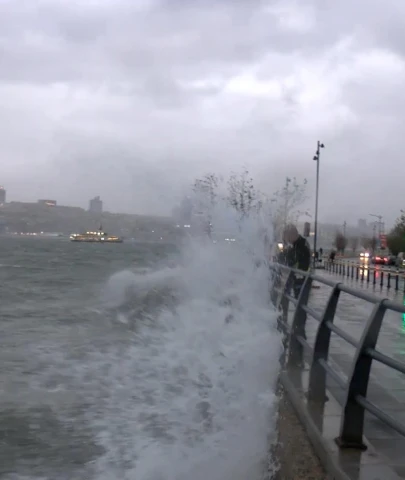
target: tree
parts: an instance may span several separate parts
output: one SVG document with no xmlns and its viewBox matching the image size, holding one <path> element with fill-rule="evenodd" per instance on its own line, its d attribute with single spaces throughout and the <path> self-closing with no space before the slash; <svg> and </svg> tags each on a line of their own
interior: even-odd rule
<svg viewBox="0 0 405 480">
<path fill-rule="evenodd" d="M 275 192 L 269 202 L 272 207 L 271 210 L 271 214 L 274 232 L 276 237 L 280 237 L 281 232 L 287 223 L 296 223 L 299 214 L 297 208 L 299 206 L 308 198 L 306 194 L 307 181 L 305 178 L 302 183 L 298 183 L 296 178 L 292 178 L 287 177 L 285 185 L 282 189 Z"/>
<path fill-rule="evenodd" d="M 205 175 L 200 179 L 196 179 L 193 186 L 193 190 L 195 195 L 194 209 L 196 214 L 202 218 L 203 225 L 203 229 L 210 237 L 212 232 L 212 220 L 213 210 L 217 201 L 218 195 L 217 191 L 220 180 L 215 174 L 210 173 Z"/>
<path fill-rule="evenodd" d="M 390 251 L 393 255 L 397 255 L 401 252 L 405 252 L 405 239 L 402 237 L 398 235 L 388 235 L 387 238 L 387 245 Z"/>
<path fill-rule="evenodd" d="M 196 179 L 193 186 L 193 190 L 197 197 L 197 208 L 200 208 L 204 210 L 211 210 L 216 202 L 217 198 L 217 190 L 219 183 L 218 177 L 214 174 L 205 174 L 201 179 Z"/>
<path fill-rule="evenodd" d="M 334 244 L 338 251 L 339 253 L 340 251 L 343 255 L 345 249 L 347 245 L 347 238 L 340 232 L 336 232 L 336 234 Z"/>
<path fill-rule="evenodd" d="M 352 237 L 349 240 L 351 248 L 354 253 L 357 249 L 359 244 L 359 238 L 357 237 Z"/>
<path fill-rule="evenodd" d="M 255 189 L 252 178 L 251 178 L 246 167 L 240 175 L 232 174 L 228 181 L 228 194 L 227 199 L 229 204 L 237 211 L 241 218 L 247 216 L 251 211 L 255 210 L 256 212 L 260 211 L 263 202 L 259 191 Z"/>
<path fill-rule="evenodd" d="M 387 237 L 387 245 L 392 254 L 396 255 L 401 252 L 405 252 L 405 215 L 403 211 L 400 216 L 397 220 L 395 225 L 389 233 Z"/>
<path fill-rule="evenodd" d="M 376 247 L 377 243 L 377 239 L 374 237 L 362 237 L 360 241 L 361 246 L 366 249 L 374 251 Z"/>
<path fill-rule="evenodd" d="M 195 180 L 193 187 L 194 196 L 193 203 L 193 212 L 199 216 L 207 227 L 210 233 L 212 229 L 213 211 L 219 200 L 223 200 L 237 212 L 240 220 L 253 214 L 258 216 L 264 236 L 270 241 L 268 229 L 272 227 L 275 241 L 279 241 L 282 230 L 287 223 L 296 223 L 299 216 L 308 212 L 302 213 L 297 209 L 306 199 L 306 179 L 301 183 L 297 182 L 296 178 L 286 178 L 285 187 L 275 192 L 271 197 L 265 194 L 255 187 L 254 183 L 247 169 L 243 168 L 240 174 L 232 173 L 227 182 L 211 173 Z"/>
</svg>

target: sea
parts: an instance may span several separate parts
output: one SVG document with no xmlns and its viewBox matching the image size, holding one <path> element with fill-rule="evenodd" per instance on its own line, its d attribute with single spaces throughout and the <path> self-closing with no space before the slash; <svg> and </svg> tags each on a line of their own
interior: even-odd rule
<svg viewBox="0 0 405 480">
<path fill-rule="evenodd" d="M 209 242 L 205 240 L 187 240 L 178 245 L 164 243 L 80 244 L 61 238 L 42 238 L 0 237 L 0 314 L 1 329 L 0 368 L 0 479 L 8 480 L 251 480 L 271 477 L 272 465 L 269 450 L 276 437 L 277 396 L 275 392 L 282 345 L 276 326 L 276 315 L 268 302 L 268 268 L 258 262 L 249 242 Z"/>
</svg>

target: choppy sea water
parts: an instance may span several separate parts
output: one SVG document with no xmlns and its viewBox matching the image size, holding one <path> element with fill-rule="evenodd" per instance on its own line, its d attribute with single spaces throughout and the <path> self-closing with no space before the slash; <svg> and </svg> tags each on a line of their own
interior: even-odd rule
<svg viewBox="0 0 405 480">
<path fill-rule="evenodd" d="M 7 480 L 127 480 L 183 480 L 187 479 L 240 480 L 259 478 L 266 469 L 269 445 L 274 438 L 276 399 L 274 392 L 281 344 L 275 325 L 275 315 L 268 306 L 267 272 L 253 263 L 251 256 L 237 246 L 226 244 L 197 244 L 180 247 L 152 244 L 73 244 L 60 239 L 22 239 L 0 238 L 1 323 L 0 377 L 0 478 Z"/>
</svg>

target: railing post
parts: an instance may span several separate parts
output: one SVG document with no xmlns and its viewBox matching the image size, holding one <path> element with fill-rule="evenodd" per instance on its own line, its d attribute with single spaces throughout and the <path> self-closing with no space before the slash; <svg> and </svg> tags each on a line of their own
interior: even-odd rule
<svg viewBox="0 0 405 480">
<path fill-rule="evenodd" d="M 356 280 L 360 279 L 359 278 L 359 267 L 357 264 L 356 269 Z"/>
<path fill-rule="evenodd" d="M 289 268 L 287 277 L 283 286 L 282 287 L 280 296 L 277 308 L 281 312 L 278 317 L 277 322 L 277 327 L 278 331 L 282 333 L 282 339 L 283 349 L 279 358 L 280 365 L 283 367 L 285 365 L 285 361 L 289 343 L 288 326 L 288 317 L 289 301 L 285 295 L 290 290 L 293 278 L 293 273 Z"/>
<path fill-rule="evenodd" d="M 390 289 L 391 287 L 391 276 L 390 272 L 388 272 L 387 277 L 387 288 Z"/>
<path fill-rule="evenodd" d="M 280 279 L 280 275 L 279 271 L 274 265 L 270 265 L 271 272 L 270 283 L 270 300 L 273 305 L 277 308 L 279 304 L 279 295 L 276 290 L 280 285 L 281 284 Z"/>
<path fill-rule="evenodd" d="M 319 360 L 328 360 L 329 348 L 330 344 L 331 330 L 326 326 L 326 322 L 329 321 L 333 322 L 337 307 L 340 295 L 340 282 L 333 287 L 324 311 L 321 321 L 317 330 L 313 350 L 313 357 L 310 370 L 308 396 L 308 400 L 315 402 L 324 401 L 326 388 L 326 381 L 327 375 L 325 370 L 319 365 Z"/>
<path fill-rule="evenodd" d="M 364 416 L 365 412 L 363 407 L 358 404 L 356 400 L 357 396 L 367 397 L 367 392 L 370 372 L 372 364 L 372 358 L 365 354 L 365 350 L 370 348 L 374 349 L 376 345 L 384 316 L 386 311 L 385 300 L 382 300 L 375 305 L 364 330 L 353 360 L 350 373 L 348 377 L 346 396 L 341 420 L 339 437 L 336 439 L 336 443 L 342 448 L 353 448 L 363 450 L 367 448 L 363 441 Z"/>
<path fill-rule="evenodd" d="M 395 290 L 398 291 L 399 289 L 399 277 L 398 273 L 396 273 L 395 278 Z"/>
<path fill-rule="evenodd" d="M 282 310 L 283 320 L 287 320 L 288 314 L 289 301 L 285 294 L 289 292 L 290 289 L 293 282 L 294 276 L 293 272 L 289 269 L 287 277 L 283 287 L 280 289 L 282 290 L 279 299 L 278 298 L 277 308 Z"/>
<path fill-rule="evenodd" d="M 307 315 L 305 311 L 300 307 L 303 305 L 307 305 L 312 285 L 312 277 L 310 273 L 305 279 L 299 296 L 291 327 L 291 333 L 289 341 L 289 347 L 288 366 L 300 366 L 303 361 L 303 348 L 297 339 L 298 334 L 305 337 L 305 330 Z"/>
<path fill-rule="evenodd" d="M 383 287 L 384 281 L 384 273 L 385 272 L 381 271 L 380 282 L 380 287 Z"/>
</svg>

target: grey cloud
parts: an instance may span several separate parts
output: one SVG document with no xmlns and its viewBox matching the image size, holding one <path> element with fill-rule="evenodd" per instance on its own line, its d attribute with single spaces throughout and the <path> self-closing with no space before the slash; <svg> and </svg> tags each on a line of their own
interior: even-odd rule
<svg viewBox="0 0 405 480">
<path fill-rule="evenodd" d="M 96 3 L 92 8 L 75 3 L 41 2 L 42 8 L 35 9 L 22 1 L 22 7 L 12 7 L 11 12 L 4 7 L 1 12 L 2 24 L 11 35 L 10 42 L 3 41 L 2 77 L 7 81 L 34 81 L 48 83 L 66 78 L 72 81 L 90 81 L 104 74 L 113 79 L 129 75 L 142 76 L 145 71 L 155 70 L 158 63 L 161 75 L 192 73 L 196 70 L 207 74 L 214 70 L 235 69 L 246 63 L 254 62 L 270 49 L 282 47 L 283 34 L 279 33 L 271 17 L 263 16 L 260 8 L 263 2 L 236 3 L 220 2 L 215 6 L 189 3 L 187 9 L 167 3 L 164 9 L 152 8 L 140 11 L 134 7 L 135 3 L 118 0 L 102 10 Z M 294 46 L 288 41 L 284 47 L 289 49 Z"/>
<path fill-rule="evenodd" d="M 36 195 L 41 184 L 65 202 L 74 200 L 83 205 L 91 195 L 101 194 L 112 210 L 170 211 L 170 201 L 193 177 L 211 169 L 226 172 L 245 163 L 259 179 L 262 189 L 275 190 L 285 175 L 309 178 L 309 189 L 314 186 L 313 154 L 318 137 L 327 145 L 322 162 L 321 215 L 362 216 L 384 203 L 384 214 L 392 220 L 402 201 L 384 198 L 383 190 L 396 192 L 402 188 L 401 175 L 386 176 L 379 173 L 379 182 L 373 185 L 372 175 L 382 170 L 397 171 L 404 145 L 401 129 L 405 118 L 400 61 L 404 55 L 403 26 L 405 3 L 393 0 L 381 1 L 315 0 L 296 2 L 294 11 L 291 1 L 239 0 L 159 0 L 142 3 L 128 0 L 77 2 L 65 0 L 0 1 L 0 128 L 3 133 L 0 155 L 6 159 L 3 173 L 15 195 Z M 372 49 L 380 48 L 381 56 L 391 52 L 393 65 L 375 63 L 357 75 L 358 59 L 365 58 Z M 261 93 L 259 84 L 249 87 L 238 86 L 228 92 L 230 78 L 249 75 L 259 81 L 275 83 L 270 93 Z M 269 13 L 269 8 L 281 8 L 279 16 Z M 289 19 L 288 15 L 299 15 L 304 8 L 303 17 Z"/>
</svg>

